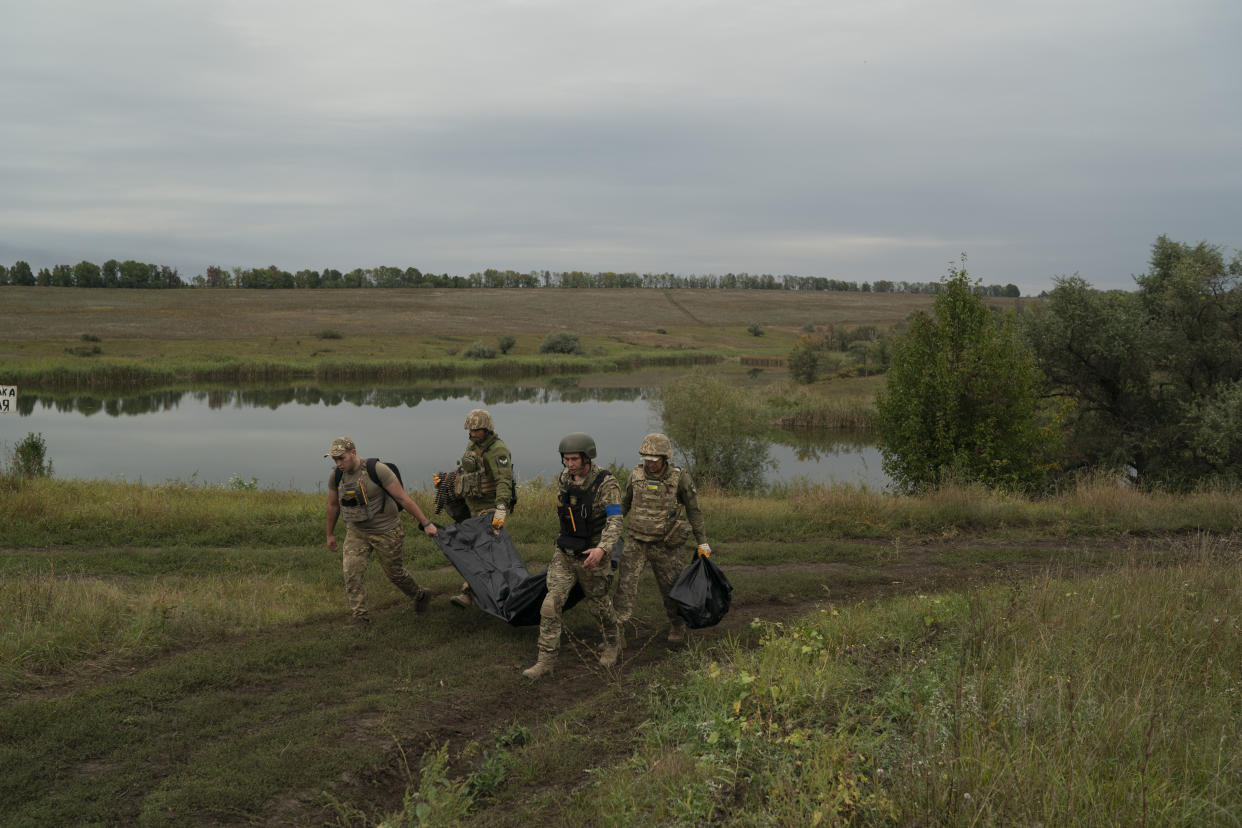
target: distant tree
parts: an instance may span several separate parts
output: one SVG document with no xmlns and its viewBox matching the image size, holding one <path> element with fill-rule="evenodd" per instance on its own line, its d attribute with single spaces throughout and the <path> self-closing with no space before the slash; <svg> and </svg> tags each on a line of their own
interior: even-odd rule
<svg viewBox="0 0 1242 828">
<path fill-rule="evenodd" d="M 74 285 L 73 270 L 70 266 L 61 264 L 53 266 L 51 273 L 51 285 L 58 287 L 71 287 Z"/>
<path fill-rule="evenodd" d="M 506 354 L 513 348 L 516 343 L 516 338 L 511 335 L 501 335 L 498 340 L 498 347 L 501 354 Z"/>
<path fill-rule="evenodd" d="M 113 288 L 118 286 L 119 280 L 119 263 L 114 259 L 108 259 L 101 268 L 101 275 L 103 287 L 108 288 Z"/>
<path fill-rule="evenodd" d="M 103 281 L 100 267 L 91 262 L 85 260 L 74 266 L 72 279 L 74 284 L 79 287 L 94 288 L 103 287 Z"/>
<path fill-rule="evenodd" d="M 36 285 L 36 279 L 31 267 L 27 262 L 19 260 L 14 265 L 10 273 L 10 283 L 14 285 L 31 286 Z"/>
<path fill-rule="evenodd" d="M 802 335 L 791 351 L 787 359 L 788 368 L 793 379 L 797 382 L 804 384 L 813 383 L 818 377 L 820 362 L 820 356 L 823 350 L 822 342 L 809 335 Z"/>
<path fill-rule="evenodd" d="M 52 285 L 52 274 L 51 270 L 45 267 L 46 268 L 40 268 L 35 278 L 35 284 L 44 287 Z"/>
<path fill-rule="evenodd" d="M 6 266 L 0 265 L 0 286 L 7 285 L 10 283 L 10 269 Z"/>
<path fill-rule="evenodd" d="M 985 306 L 981 290 L 970 282 L 963 257 L 960 268 L 951 268 L 942 283 L 931 316 L 921 311 L 911 318 L 908 333 L 895 339 L 885 387 L 876 400 L 884 469 L 903 491 L 912 492 L 932 490 L 947 482 L 980 483 L 993 488 L 1031 492 L 1042 486 L 1055 459 L 1055 432 L 1044 425 L 1039 405 L 1043 382 L 1033 356 L 1017 334 L 1011 313 L 999 318 Z"/>
</svg>

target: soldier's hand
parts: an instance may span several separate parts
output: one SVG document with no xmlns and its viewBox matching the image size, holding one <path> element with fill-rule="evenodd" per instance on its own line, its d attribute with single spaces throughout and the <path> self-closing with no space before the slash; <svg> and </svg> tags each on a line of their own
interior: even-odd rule
<svg viewBox="0 0 1242 828">
<path fill-rule="evenodd" d="M 706 557 L 710 557 L 711 553 L 711 549 L 708 543 L 703 543 L 698 545 L 697 552 L 698 556 Z"/>
<path fill-rule="evenodd" d="M 507 515 L 505 504 L 498 504 L 494 512 L 491 524 L 492 528 L 495 532 L 499 532 L 504 525 Z"/>
<path fill-rule="evenodd" d="M 593 568 L 599 565 L 600 561 L 604 558 L 605 553 L 602 547 L 595 547 L 587 551 L 587 557 L 583 565 L 586 568 Z"/>
<path fill-rule="evenodd" d="M 335 552 L 338 548 L 338 544 L 336 536 L 333 534 L 329 534 L 327 537 L 327 545 L 330 550 Z"/>
</svg>

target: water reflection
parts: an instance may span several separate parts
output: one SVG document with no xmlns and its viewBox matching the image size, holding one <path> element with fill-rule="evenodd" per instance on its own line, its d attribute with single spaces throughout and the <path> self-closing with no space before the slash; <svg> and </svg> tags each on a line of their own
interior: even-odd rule
<svg viewBox="0 0 1242 828">
<path fill-rule="evenodd" d="M 20 416 L 31 416 L 38 407 L 91 416 L 100 412 L 112 417 L 144 415 L 176 409 L 185 401 L 203 405 L 212 410 L 231 408 L 265 408 L 273 411 L 287 405 L 310 406 L 330 406 L 349 405 L 382 408 L 415 407 L 422 403 L 470 397 L 486 406 L 522 402 L 540 404 L 552 403 L 603 402 L 647 400 L 652 389 L 633 387 L 607 388 L 579 388 L 576 383 L 562 381 L 540 386 L 508 386 L 465 388 L 459 386 L 425 387 L 328 389 L 313 387 L 144 391 L 125 395 L 26 393 L 19 395 L 16 408 Z"/>
<path fill-rule="evenodd" d="M 852 430 L 813 431 L 809 430 L 788 431 L 781 429 L 773 429 L 768 432 L 769 439 L 778 444 L 792 448 L 795 457 L 801 462 L 817 462 L 832 457 L 848 456 L 875 445 L 875 436 L 869 432 Z"/>
<path fill-rule="evenodd" d="M 345 432 L 357 439 L 362 453 L 390 457 L 412 476 L 411 487 L 422 486 L 432 470 L 447 468 L 459 457 L 466 440 L 461 424 L 470 408 L 488 407 L 514 456 L 519 480 L 550 479 L 560 470 L 555 448 L 564 433 L 588 430 L 599 444 L 601 462 L 629 467 L 638 462 L 637 448 L 645 433 L 665 429 L 652 405 L 658 391 L 641 387 L 582 387 L 569 377 L 539 385 L 359 387 L 215 388 L 134 392 L 109 395 L 86 393 L 18 393 L 18 416 L 0 417 L 0 444 L 14 445 L 29 432 L 43 432 L 58 477 L 144 480 L 150 482 L 191 479 L 208 484 L 225 484 L 233 476 L 258 479 L 262 487 L 321 491 L 328 470 L 321 456 L 331 438 Z M 804 478 L 815 482 L 846 482 L 881 489 L 888 485 L 878 452 L 865 435 L 772 431 L 765 434 L 774 466 L 763 475 L 766 483 Z"/>
</svg>

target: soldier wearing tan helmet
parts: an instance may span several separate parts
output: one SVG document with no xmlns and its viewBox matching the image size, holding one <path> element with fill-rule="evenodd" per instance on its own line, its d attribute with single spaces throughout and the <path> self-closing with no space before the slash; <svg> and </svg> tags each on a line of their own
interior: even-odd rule
<svg viewBox="0 0 1242 828">
<path fill-rule="evenodd" d="M 609 594 L 611 575 L 609 553 L 621 537 L 622 519 L 619 483 L 609 470 L 594 463 L 597 453 L 595 442 L 588 434 L 576 432 L 563 437 L 558 446 L 564 468 L 558 479 L 557 511 L 560 524 L 560 533 L 546 573 L 547 594 L 541 606 L 537 662 L 523 673 L 527 678 L 538 679 L 553 672 L 560 644 L 564 604 L 575 583 L 581 586 L 587 606 L 602 628 L 604 645 L 598 662 L 605 667 L 615 666 L 623 644 Z"/>
<path fill-rule="evenodd" d="M 692 558 L 684 544 L 692 532 L 698 544 L 698 554 L 710 555 L 703 515 L 697 500 L 697 492 L 689 472 L 670 464 L 672 449 L 668 436 L 653 432 L 644 438 L 638 450 L 643 462 L 632 471 L 622 499 L 622 506 L 627 522 L 627 540 L 618 570 L 618 587 L 614 602 L 619 622 L 625 622 L 631 617 L 640 577 L 646 563 L 650 563 L 670 625 L 667 639 L 671 643 L 679 643 L 684 640 L 686 626 L 669 597 L 669 591 Z"/>
<path fill-rule="evenodd" d="M 505 524 L 515 493 L 512 457 L 507 447 L 497 434 L 490 413 L 483 409 L 473 409 L 466 416 L 464 427 L 469 435 L 469 441 L 456 470 L 454 489 L 457 499 L 448 503 L 450 516 L 456 521 L 490 514 L 493 529 L 499 531 Z M 449 600 L 458 608 L 467 608 L 474 602 L 468 584 L 463 583 L 460 593 Z"/>
</svg>

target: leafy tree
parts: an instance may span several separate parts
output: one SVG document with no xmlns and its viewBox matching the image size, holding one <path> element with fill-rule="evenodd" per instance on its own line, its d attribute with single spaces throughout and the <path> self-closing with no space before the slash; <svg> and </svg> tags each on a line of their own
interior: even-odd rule
<svg viewBox="0 0 1242 828">
<path fill-rule="evenodd" d="M 1242 380 L 1242 255 L 1227 261 L 1220 248 L 1203 242 L 1191 247 L 1161 235 L 1153 245 L 1148 273 L 1136 277 L 1138 293 L 1099 292 L 1077 276 L 1062 279 L 1029 316 L 1025 330 L 1053 391 L 1070 401 L 1068 465 L 1073 468 L 1103 467 L 1127 472 L 1137 484 L 1184 488 L 1207 478 L 1238 479 L 1242 470 L 1235 434 L 1213 434 L 1241 417 L 1236 410 L 1236 384 Z"/>
<path fill-rule="evenodd" d="M 922 312 L 912 315 L 908 332 L 894 342 L 885 388 L 876 401 L 884 469 L 904 491 L 916 492 L 935 488 L 947 482 L 976 482 L 996 488 L 1031 492 L 1044 484 L 1054 456 L 1053 432 L 1044 426 L 1039 404 L 1043 381 L 1031 353 L 1018 336 L 1012 314 L 997 317 L 984 303 L 981 288 L 970 283 L 963 256 L 961 268 L 951 267 L 937 294 L 932 315 Z"/>
<path fill-rule="evenodd" d="M 499 337 L 498 342 L 498 347 L 501 354 L 506 354 L 516 345 L 516 338 L 512 335 L 505 334 Z"/>
<path fill-rule="evenodd" d="M 99 266 L 91 262 L 84 260 L 73 267 L 73 282 L 77 287 L 97 288 L 103 286 L 102 274 Z"/>
<path fill-rule="evenodd" d="M 768 442 L 764 436 L 766 425 L 763 411 L 740 390 L 712 376 L 695 372 L 662 391 L 659 404 L 665 431 L 678 452 L 683 455 L 694 479 L 700 484 L 713 484 L 728 490 L 751 491 L 762 488 L 764 472 L 772 463 L 768 455 Z"/>
<path fill-rule="evenodd" d="M 810 336 L 803 334 L 790 352 L 787 362 L 790 373 L 795 381 L 804 384 L 813 383 L 818 377 L 822 344 Z"/>
</svg>

